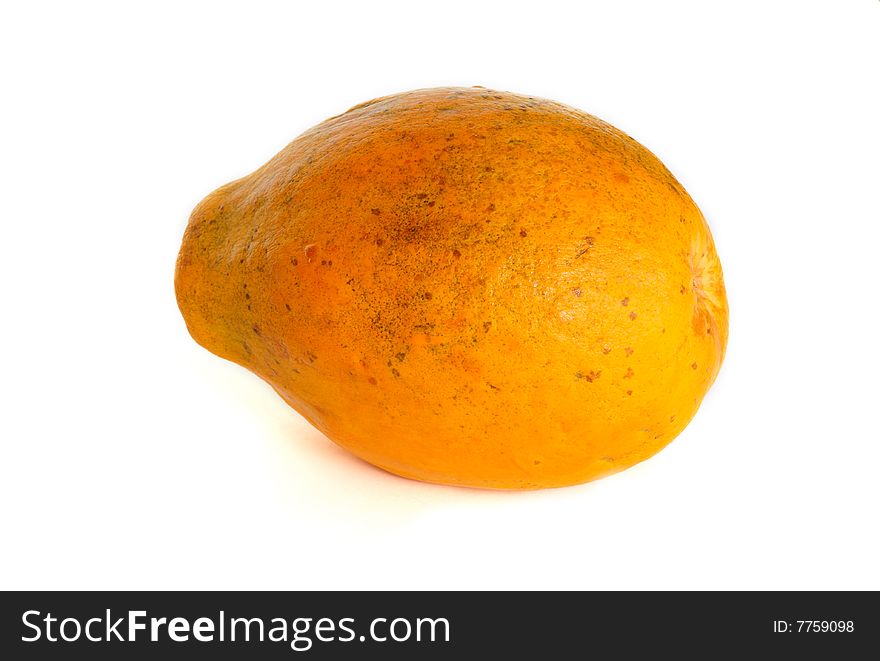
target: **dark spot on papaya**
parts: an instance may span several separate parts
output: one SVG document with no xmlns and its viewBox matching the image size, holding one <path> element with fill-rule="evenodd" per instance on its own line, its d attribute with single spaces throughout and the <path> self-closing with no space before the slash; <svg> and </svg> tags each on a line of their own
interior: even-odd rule
<svg viewBox="0 0 880 661">
<path fill-rule="evenodd" d="M 627 390 L 626 393 L 628 396 L 632 396 L 633 392 L 632 390 Z"/>
<path fill-rule="evenodd" d="M 691 364 L 691 368 L 694 370 L 697 370 L 698 368 L 698 364 L 695 362 Z"/>
<path fill-rule="evenodd" d="M 291 263 L 293 266 L 297 266 L 298 264 L 298 260 L 295 258 L 291 258 Z"/>
<path fill-rule="evenodd" d="M 369 377 L 368 380 L 368 382 L 372 385 L 377 385 L 377 380 L 373 377 Z"/>
<path fill-rule="evenodd" d="M 406 356 L 406 354 L 402 352 L 400 352 L 395 355 L 395 356 L 399 362 L 403 362 Z"/>
<path fill-rule="evenodd" d="M 377 208 L 372 208 L 371 211 L 372 214 L 377 216 L 381 214 L 381 210 Z"/>
<path fill-rule="evenodd" d="M 628 306 L 629 300 L 629 299 L 630 298 L 626 297 L 625 298 L 621 300 L 621 305 L 624 306 Z"/>
<path fill-rule="evenodd" d="M 382 238 L 378 238 L 375 240 L 375 244 L 378 246 L 382 246 L 384 242 Z"/>
<path fill-rule="evenodd" d="M 292 311 L 291 310 L 291 306 L 287 303 L 285 303 L 285 307 L 288 312 Z"/>
<path fill-rule="evenodd" d="M 582 294 L 582 290 L 578 287 L 572 289 L 572 293 L 577 297 L 581 297 Z"/>
<path fill-rule="evenodd" d="M 431 292 L 425 292 L 424 295 L 425 300 L 432 300 L 433 296 L 432 296 Z"/>
<path fill-rule="evenodd" d="M 525 229 L 521 229 L 519 233 L 520 236 L 524 238 L 527 237 L 527 232 Z"/>
<path fill-rule="evenodd" d="M 631 367 L 627 367 L 627 370 L 623 378 L 626 379 L 632 378 L 635 374 Z"/>
<path fill-rule="evenodd" d="M 630 320 L 634 320 L 637 318 L 637 314 L 634 312 L 630 312 L 629 316 Z"/>
<path fill-rule="evenodd" d="M 488 332 L 490 330 L 492 323 L 491 321 L 484 321 L 483 326 L 484 332 Z"/>
<path fill-rule="evenodd" d="M 400 377 L 400 375 L 399 371 L 395 368 L 392 367 L 391 370 L 392 374 L 396 377 Z"/>
<path fill-rule="evenodd" d="M 461 254 L 459 250 L 455 249 L 452 253 L 455 258 L 460 258 L 461 256 Z"/>
<path fill-rule="evenodd" d="M 579 246 L 575 254 L 575 258 L 579 258 L 590 251 L 594 245 L 594 239 L 590 236 L 586 236 L 583 240 Z"/>
</svg>

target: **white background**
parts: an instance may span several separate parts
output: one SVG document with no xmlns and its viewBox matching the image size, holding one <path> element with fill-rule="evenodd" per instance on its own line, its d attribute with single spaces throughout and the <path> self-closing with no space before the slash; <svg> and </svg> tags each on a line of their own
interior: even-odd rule
<svg viewBox="0 0 880 661">
<path fill-rule="evenodd" d="M 446 2 L 429 3 L 209 2 L 6 4 L 0 16 L 0 182 L 3 382 L 0 472 L 0 588 L 285 588 L 880 589 L 880 429 L 878 425 L 878 251 L 880 240 L 880 2 L 869 0 L 698 2 Z M 189 211 L 210 190 L 259 166 L 302 130 L 363 100 L 408 89 L 443 85 L 480 85 L 557 99 L 607 119 L 653 150 L 680 179 L 708 217 L 723 261 L 731 308 L 730 344 L 724 369 L 691 426 L 660 455 L 620 475 L 579 487 L 531 493 L 490 492 L 425 485 L 385 474 L 348 456 L 304 422 L 257 377 L 198 348 L 187 334 L 172 293 L 174 260 Z"/>
</svg>

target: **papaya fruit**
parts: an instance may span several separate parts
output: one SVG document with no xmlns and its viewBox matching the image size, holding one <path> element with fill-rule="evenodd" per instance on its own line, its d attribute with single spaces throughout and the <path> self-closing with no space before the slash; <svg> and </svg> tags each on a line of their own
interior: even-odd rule
<svg viewBox="0 0 880 661">
<path fill-rule="evenodd" d="M 480 88 L 441 88 L 412 91 L 365 102 L 306 131 L 258 170 L 209 194 L 191 213 L 174 273 L 177 300 L 190 334 L 201 346 L 258 374 L 292 407 L 328 437 L 371 464 L 401 476 L 434 483 L 498 489 L 531 489 L 578 484 L 620 471 L 655 454 L 686 427 L 720 369 L 728 337 L 728 310 L 720 262 L 706 220 L 682 186 L 651 152 L 624 133 L 594 116 L 549 100 Z"/>
</svg>

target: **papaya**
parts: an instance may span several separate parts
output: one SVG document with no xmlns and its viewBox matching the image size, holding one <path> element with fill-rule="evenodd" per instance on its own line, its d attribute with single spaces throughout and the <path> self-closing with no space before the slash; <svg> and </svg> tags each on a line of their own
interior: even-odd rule
<svg viewBox="0 0 880 661">
<path fill-rule="evenodd" d="M 657 157 L 626 134 L 594 116 L 550 100 L 481 88 L 436 88 L 397 94 L 365 102 L 306 131 L 258 170 L 209 194 L 192 211 L 176 264 L 175 295 L 190 335 L 203 347 L 256 373 L 301 415 L 332 440 L 369 463 L 402 477 L 442 484 L 497 489 L 533 489 L 573 485 L 609 475 L 652 456 L 678 435 L 691 420 L 722 365 L 728 334 L 728 309 L 720 262 L 707 222 L 687 192 Z"/>
</svg>

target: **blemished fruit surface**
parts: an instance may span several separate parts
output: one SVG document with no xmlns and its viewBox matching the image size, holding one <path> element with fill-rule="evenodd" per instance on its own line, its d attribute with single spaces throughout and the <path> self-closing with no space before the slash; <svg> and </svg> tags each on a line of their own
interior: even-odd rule
<svg viewBox="0 0 880 661">
<path fill-rule="evenodd" d="M 653 154 L 618 129 L 584 112 L 548 100 L 479 88 L 441 88 L 412 91 L 363 103 L 306 131 L 256 172 L 210 193 L 192 213 L 178 258 L 175 281 L 178 303 L 192 337 L 205 348 L 258 374 L 315 427 L 357 456 L 392 473 L 429 482 L 487 488 L 530 489 L 571 485 L 606 476 L 646 459 L 668 444 L 690 421 L 720 369 L 727 341 L 728 311 L 720 263 L 706 221 L 683 187 Z"/>
</svg>

